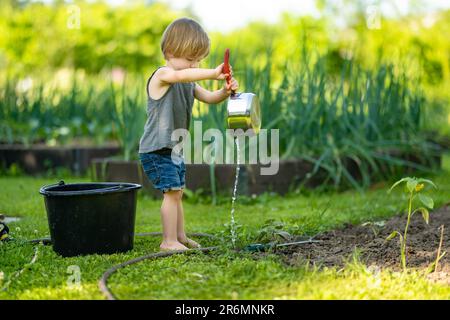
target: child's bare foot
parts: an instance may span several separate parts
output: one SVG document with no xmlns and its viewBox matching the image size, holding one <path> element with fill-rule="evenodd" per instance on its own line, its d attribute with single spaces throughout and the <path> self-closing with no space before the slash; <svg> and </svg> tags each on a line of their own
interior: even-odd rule
<svg viewBox="0 0 450 320">
<path fill-rule="evenodd" d="M 184 250 L 188 250 L 189 248 L 177 241 L 173 241 L 175 242 L 162 242 L 160 246 L 160 251 L 167 251 Z"/>
<path fill-rule="evenodd" d="M 180 239 L 180 238 L 178 239 L 180 243 L 181 243 L 187 247 L 190 248 L 201 248 L 201 245 L 195 241 L 186 237 L 187 238 Z"/>
</svg>

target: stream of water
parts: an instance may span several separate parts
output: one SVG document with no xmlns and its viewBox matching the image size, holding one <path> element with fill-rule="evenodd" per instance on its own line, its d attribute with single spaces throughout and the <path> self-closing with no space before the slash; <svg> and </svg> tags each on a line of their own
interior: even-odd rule
<svg viewBox="0 0 450 320">
<path fill-rule="evenodd" d="M 237 137 L 233 137 L 237 148 L 237 164 L 236 171 L 235 180 L 232 199 L 231 216 L 231 226 L 230 224 L 232 241 L 233 248 L 235 248 L 236 236 L 236 224 L 234 216 L 235 208 L 235 202 L 237 195 L 237 189 L 239 176 L 240 166 L 240 156 L 239 143 Z"/>
</svg>

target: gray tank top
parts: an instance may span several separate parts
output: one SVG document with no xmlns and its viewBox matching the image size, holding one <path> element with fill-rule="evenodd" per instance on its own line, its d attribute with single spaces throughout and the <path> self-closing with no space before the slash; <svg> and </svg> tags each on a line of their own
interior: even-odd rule
<svg viewBox="0 0 450 320">
<path fill-rule="evenodd" d="M 156 100 L 152 99 L 148 91 L 148 85 L 156 70 L 148 80 L 146 88 L 148 100 L 147 105 L 147 120 L 144 127 L 144 132 L 140 140 L 139 147 L 139 153 L 146 153 L 166 148 L 172 148 L 180 142 L 178 141 L 171 141 L 171 135 L 174 130 L 181 128 L 189 130 L 190 122 L 194 100 L 194 95 L 195 83 L 176 83 L 172 84 L 161 98 Z"/>
</svg>

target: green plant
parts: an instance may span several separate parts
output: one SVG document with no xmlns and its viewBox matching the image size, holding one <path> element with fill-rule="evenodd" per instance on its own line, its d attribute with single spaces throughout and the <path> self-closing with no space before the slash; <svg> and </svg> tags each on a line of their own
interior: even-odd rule
<svg viewBox="0 0 450 320">
<path fill-rule="evenodd" d="M 301 55 L 295 56 L 276 71 L 271 63 L 274 57 L 270 51 L 262 54 L 267 62 L 257 66 L 249 60 L 244 64 L 237 63 L 234 67 L 235 75 L 239 81 L 243 92 L 256 92 L 261 102 L 262 128 L 268 130 L 270 140 L 270 129 L 279 129 L 279 151 L 281 159 L 302 159 L 313 164 L 308 180 L 318 176 L 324 176 L 328 185 L 332 185 L 337 188 L 350 186 L 359 189 L 371 185 L 374 181 L 402 175 L 411 170 L 431 171 L 436 165 L 434 157 L 439 152 L 433 144 L 427 141 L 423 129 L 424 113 L 429 108 L 416 77 L 410 75 L 407 69 L 386 63 L 381 63 L 368 70 L 351 59 L 346 59 L 339 74 L 330 74 L 324 66 L 326 60 L 326 56 L 305 50 Z M 227 126 L 223 118 L 226 108 L 226 102 L 219 105 L 205 108 L 200 104 L 195 105 L 194 120 L 202 121 L 203 129 L 216 128 L 224 132 Z M 191 136 L 195 133 L 191 127 Z M 282 76 L 277 72 L 283 70 Z"/>
<path fill-rule="evenodd" d="M 429 142 L 422 126 L 425 116 L 435 111 L 424 98 L 424 93 L 418 85 L 416 77 L 409 75 L 406 69 L 392 64 L 380 64 L 367 69 L 351 59 L 346 59 L 339 74 L 329 73 L 324 66 L 326 56 L 305 50 L 301 55 L 295 56 L 278 69 L 271 64 L 276 55 L 270 51 L 259 54 L 265 62 L 257 64 L 239 59 L 234 67 L 236 77 L 241 83 L 240 91 L 255 92 L 261 100 L 262 129 L 279 129 L 279 150 L 281 159 L 302 159 L 313 164 L 304 184 L 318 175 L 324 177 L 328 187 L 338 188 L 351 186 L 355 188 L 368 187 L 373 181 L 403 175 L 406 170 L 431 171 L 438 151 L 435 144 Z M 53 78 L 44 75 L 32 80 L 33 86 L 25 91 L 16 90 L 26 80 L 12 77 L 0 80 L 0 142 L 32 144 L 38 142 L 45 142 L 54 145 L 67 143 L 74 139 L 87 138 L 100 145 L 109 140 L 119 141 L 125 160 L 133 160 L 137 155 L 136 151 L 146 118 L 144 79 L 136 74 L 129 73 L 120 84 L 113 81 L 108 70 L 96 76 L 85 76 L 81 71 L 73 70 L 67 74 L 67 88 L 57 87 Z M 224 134 L 226 129 L 226 100 L 220 104 L 211 107 L 199 102 L 194 104 L 190 129 L 191 137 L 195 139 L 193 121 L 201 121 L 203 130 L 218 129 Z M 223 58 L 223 52 L 213 52 L 207 66 L 217 65 Z M 211 180 L 212 202 L 218 204 L 218 197 L 213 174 Z M 218 82 L 204 81 L 201 85 L 211 90 L 217 89 Z M 203 152 L 203 148 L 196 148 L 191 144 L 192 151 Z M 232 56 L 239 56 L 240 51 L 234 48 Z M 203 141 L 203 146 L 212 142 Z"/>
<path fill-rule="evenodd" d="M 289 232 L 285 230 L 287 226 L 284 222 L 280 221 L 276 221 L 275 219 L 268 219 L 261 228 L 258 232 L 256 238 L 257 241 L 268 242 L 279 242 L 280 240 L 284 242 L 293 240 L 293 236 Z"/>
<path fill-rule="evenodd" d="M 6 167 L 6 164 L 4 164 L 0 163 L 0 171 L 1 175 L 8 176 L 12 177 L 19 176 L 23 175 L 24 173 L 21 167 L 17 163 L 13 163 L 8 167 Z"/>
<path fill-rule="evenodd" d="M 430 273 L 434 271 L 435 273 L 438 271 L 439 261 L 445 256 L 447 252 L 445 250 L 441 255 L 442 243 L 443 245 L 444 229 L 444 225 L 441 225 L 439 228 L 441 231 L 439 246 L 437 252 L 435 261 L 432 263 L 430 265 L 427 271 Z"/>
<path fill-rule="evenodd" d="M 224 228 L 218 232 L 217 236 L 220 241 L 220 243 L 223 248 L 234 249 L 243 247 L 249 240 L 250 235 L 243 225 L 237 222 L 234 223 L 228 222 L 223 224 Z M 235 239 L 233 236 L 233 231 L 235 235 Z"/>
<path fill-rule="evenodd" d="M 102 76 L 86 78 L 74 71 L 67 78 L 69 89 L 64 89 L 54 84 L 56 76 L 52 78 L 41 74 L 37 78 L 21 80 L 8 78 L 0 82 L 0 143 L 21 143 L 27 146 L 36 143 L 46 143 L 50 145 L 65 145 L 74 139 L 87 138 L 100 145 L 107 140 L 113 139 L 115 134 L 112 130 L 113 116 L 113 101 L 114 93 L 104 80 L 102 80 Z M 26 80 L 35 84 L 24 92 L 17 89 Z"/>
<path fill-rule="evenodd" d="M 433 209 L 434 205 L 434 202 L 432 198 L 420 192 L 425 188 L 425 184 L 429 184 L 435 188 L 437 188 L 435 184 L 431 180 L 425 179 L 418 179 L 414 177 L 407 177 L 401 179 L 392 185 L 388 192 L 390 192 L 396 187 L 403 183 L 406 185 L 406 189 L 408 194 L 408 211 L 407 220 L 405 228 L 403 235 L 398 231 L 394 231 L 385 239 L 388 241 L 394 238 L 398 235 L 400 239 L 401 262 L 403 270 L 406 270 L 406 249 L 407 233 L 411 218 L 416 212 L 421 212 L 424 220 L 428 225 L 429 221 L 429 212 L 427 208 Z M 414 210 L 412 209 L 413 201 L 417 196 L 420 201 L 425 207 L 419 207 Z"/>
<path fill-rule="evenodd" d="M 372 222 L 374 221 L 369 221 L 362 224 L 360 225 L 364 227 L 366 226 L 370 227 L 372 231 L 373 232 L 375 237 L 379 234 L 380 230 L 385 226 L 385 221 L 378 221 Z"/>
<path fill-rule="evenodd" d="M 113 106 L 113 110 L 112 114 L 113 122 L 117 131 L 117 138 L 119 141 L 122 148 L 124 160 L 128 161 L 136 157 L 140 139 L 146 119 L 145 110 L 142 106 L 145 101 L 142 96 L 142 90 L 135 89 L 131 90 L 133 86 L 126 86 L 125 82 L 124 82 L 120 91 L 115 90 L 113 83 L 111 83 L 111 89 Z"/>
<path fill-rule="evenodd" d="M 205 191 L 201 188 L 198 188 L 198 189 L 194 191 L 190 189 L 186 188 L 185 187 L 184 192 L 183 192 L 188 202 L 193 203 L 201 203 L 203 199 L 204 200 L 202 195 L 204 192 Z"/>
</svg>

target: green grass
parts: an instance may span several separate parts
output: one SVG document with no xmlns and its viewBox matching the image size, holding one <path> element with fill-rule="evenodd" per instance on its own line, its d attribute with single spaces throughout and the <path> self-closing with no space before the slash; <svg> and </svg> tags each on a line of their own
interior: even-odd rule
<svg viewBox="0 0 450 320">
<path fill-rule="evenodd" d="M 120 299 L 450 299 L 450 287 L 428 282 L 420 271 L 412 270 L 404 273 L 387 270 L 375 272 L 358 261 L 357 256 L 349 257 L 349 261 L 343 269 L 317 269 L 310 266 L 286 267 L 276 255 L 259 256 L 234 252 L 225 247 L 213 253 L 174 256 L 153 261 L 147 260 L 120 270 L 110 278 L 110 287 Z M 236 220 L 240 226 L 238 246 L 255 241 L 266 220 L 272 219 L 283 224 L 285 229 L 292 233 L 309 234 L 340 227 L 343 223 L 359 223 L 387 218 L 405 211 L 406 197 L 399 191 L 387 194 L 390 182 L 362 193 L 353 191 L 340 193 L 294 192 L 284 197 L 266 194 L 255 199 L 237 197 Z M 105 270 L 114 265 L 135 257 L 157 251 L 160 239 L 152 237 L 137 237 L 133 251 L 125 254 L 103 255 L 63 258 L 54 253 L 50 246 L 35 246 L 18 241 L 0 245 L 0 271 L 4 274 L 0 284 L 0 299 L 104 299 L 98 288 L 98 281 Z M 18 240 L 42 237 L 49 234 L 43 197 L 37 192 L 42 185 L 54 183 L 60 179 L 20 177 L 0 177 L 0 213 L 12 216 L 21 216 L 22 220 L 9 224 L 13 237 Z M 225 241 L 229 240 L 226 224 L 230 221 L 231 199 L 216 206 L 205 203 L 185 202 L 186 227 L 189 232 L 205 232 L 221 236 Z M 136 232 L 160 231 L 159 209 L 160 202 L 141 195 L 138 199 L 136 223 Z M 444 157 L 444 170 L 437 175 L 429 176 L 440 188 L 432 194 L 437 208 L 450 201 L 450 156 Z M 68 271 L 69 266 L 79 266 L 81 273 L 81 286 L 69 287 L 66 283 L 71 275 Z M 87 178 L 63 177 L 66 183 L 88 181 Z M 37 261 L 18 274 L 31 260 L 37 249 Z M 219 244 L 218 241 L 199 239 L 203 245 Z M 10 281 L 6 291 L 1 290 Z"/>
</svg>

